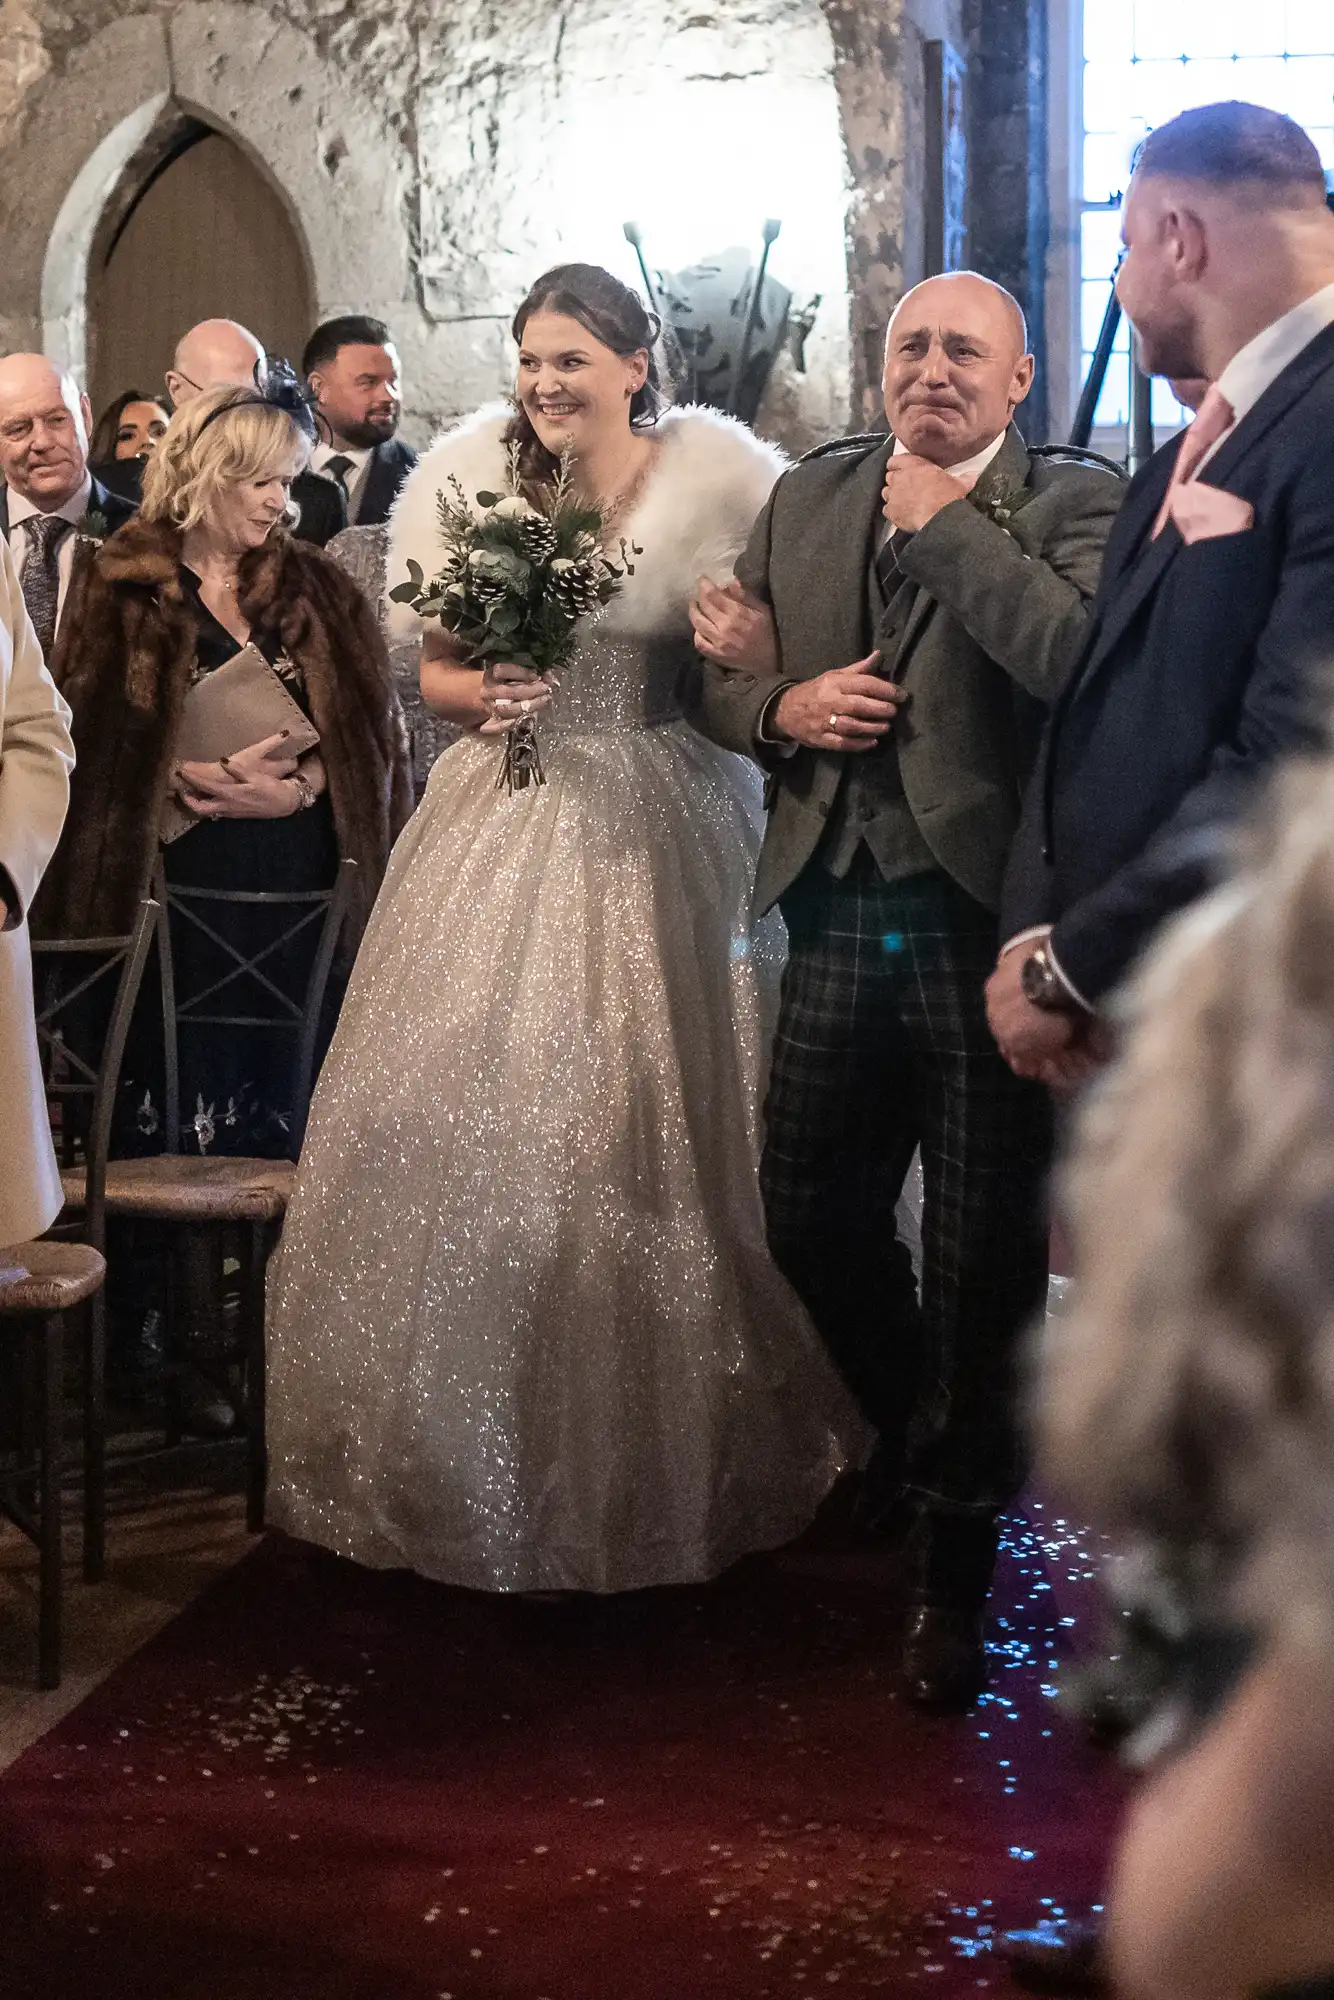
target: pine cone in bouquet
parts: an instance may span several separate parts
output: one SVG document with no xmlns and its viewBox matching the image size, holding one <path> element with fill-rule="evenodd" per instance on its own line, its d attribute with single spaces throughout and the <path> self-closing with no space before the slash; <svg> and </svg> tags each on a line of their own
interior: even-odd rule
<svg viewBox="0 0 1334 2000">
<path fill-rule="evenodd" d="M 585 558 L 567 558 L 554 558 L 548 570 L 548 588 L 555 603 L 574 617 L 581 617 L 594 610 L 602 602 L 601 577 L 593 562 Z"/>
<path fill-rule="evenodd" d="M 534 511 L 519 522 L 519 532 L 525 554 L 535 563 L 544 563 L 556 554 L 558 543 L 557 530 L 551 522 Z"/>
</svg>

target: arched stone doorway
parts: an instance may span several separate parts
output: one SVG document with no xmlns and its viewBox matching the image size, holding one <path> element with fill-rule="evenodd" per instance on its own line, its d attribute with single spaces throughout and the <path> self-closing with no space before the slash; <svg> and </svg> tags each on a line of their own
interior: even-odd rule
<svg viewBox="0 0 1334 2000">
<path fill-rule="evenodd" d="M 446 402 L 440 378 L 458 376 L 454 351 L 436 356 L 435 325 L 422 311 L 414 280 L 415 163 L 411 149 L 384 116 L 383 89 L 372 90 L 345 56 L 251 0 L 162 0 L 159 6 L 102 20 L 56 61 L 38 38 L 15 86 L 10 41 L 0 23 L 0 240 L 6 247 L 0 283 L 0 351 L 38 349 L 100 385 L 92 322 L 99 307 L 95 282 L 127 214 L 185 138 L 202 126 L 237 149 L 281 206 L 298 246 L 308 322 L 340 311 L 370 311 L 395 326 L 411 389 L 427 423 Z M 78 0 L 72 18 L 100 11 Z M 463 400 L 482 400 L 469 382 Z"/>
<path fill-rule="evenodd" d="M 130 201 L 108 242 L 93 242 L 87 281 L 87 344 L 92 398 L 97 411 L 128 386 L 158 391 L 179 333 L 205 317 L 232 317 L 253 330 L 269 351 L 298 359 L 316 317 L 307 255 L 281 198 L 244 152 L 226 136 L 193 119 Z"/>
</svg>

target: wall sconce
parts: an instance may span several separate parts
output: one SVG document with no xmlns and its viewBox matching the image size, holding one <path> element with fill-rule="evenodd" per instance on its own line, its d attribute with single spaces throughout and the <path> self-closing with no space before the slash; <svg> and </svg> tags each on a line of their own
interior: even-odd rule
<svg viewBox="0 0 1334 2000">
<path fill-rule="evenodd" d="M 804 369 L 804 344 L 820 303 L 819 294 L 794 313 L 791 291 L 767 273 L 770 250 L 781 229 L 780 220 L 765 221 L 758 265 L 747 248 L 734 247 L 677 272 L 649 271 L 640 230 L 633 221 L 623 224 L 625 238 L 635 249 L 648 299 L 662 320 L 669 364 L 683 400 L 708 405 L 754 423 L 775 360 L 785 341 L 799 371 Z"/>
</svg>

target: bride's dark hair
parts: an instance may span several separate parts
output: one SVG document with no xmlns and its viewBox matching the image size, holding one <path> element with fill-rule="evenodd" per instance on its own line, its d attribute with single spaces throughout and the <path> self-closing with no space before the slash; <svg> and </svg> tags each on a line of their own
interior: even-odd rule
<svg viewBox="0 0 1334 2000">
<path fill-rule="evenodd" d="M 653 427 L 668 401 L 667 386 L 657 352 L 663 326 L 657 314 L 648 310 L 637 293 L 601 267 L 579 262 L 555 266 L 538 278 L 516 312 L 511 328 L 514 341 L 521 344 L 527 323 L 536 312 L 546 311 L 574 319 L 600 343 L 625 358 L 647 350 L 649 370 L 644 384 L 631 398 L 630 427 L 638 432 Z M 560 461 L 540 441 L 525 409 L 520 404 L 505 430 L 505 441 L 519 444 L 520 489 L 531 496 L 532 490 L 553 481 Z"/>
</svg>

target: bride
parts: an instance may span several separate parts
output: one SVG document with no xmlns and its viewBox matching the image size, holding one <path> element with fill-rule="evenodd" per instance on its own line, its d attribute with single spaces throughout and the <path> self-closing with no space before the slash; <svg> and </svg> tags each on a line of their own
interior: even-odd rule
<svg viewBox="0 0 1334 2000">
<path fill-rule="evenodd" d="M 456 475 L 467 497 L 505 487 L 506 440 L 518 440 L 523 484 L 533 492 L 572 446 L 580 488 L 636 553 L 622 592 L 584 633 L 558 691 L 515 668 L 467 668 L 437 626 L 425 638 L 421 686 L 432 707 L 469 732 L 436 762 L 421 806 L 396 847 L 319 1085 L 270 1298 L 271 1522 L 356 1560 L 490 1591 L 614 1591 L 700 1580 L 803 1529 L 858 1441 L 857 1422 L 807 1320 L 768 1256 L 756 1180 L 757 1096 L 782 940 L 748 908 L 763 811 L 753 769 L 695 734 L 682 716 L 696 664 L 687 612 L 699 574 L 725 579 L 782 463 L 742 425 L 701 408 L 663 409 L 653 351 L 657 329 L 635 294 L 600 268 L 569 264 L 539 280 L 513 322 L 520 349 L 515 407 L 486 408 L 437 442 L 408 481 L 391 526 L 390 578 L 439 568 L 436 494 Z M 496 788 L 504 734 L 523 704 L 536 717 L 547 783 L 508 794 Z"/>
</svg>

